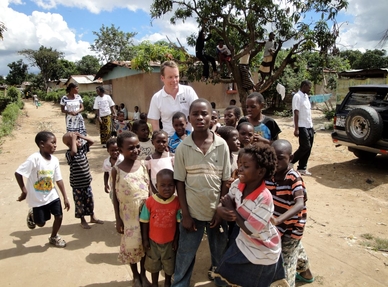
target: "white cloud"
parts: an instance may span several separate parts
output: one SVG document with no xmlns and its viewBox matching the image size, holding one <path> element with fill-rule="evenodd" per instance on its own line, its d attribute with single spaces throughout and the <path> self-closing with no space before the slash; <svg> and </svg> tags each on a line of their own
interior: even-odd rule
<svg viewBox="0 0 388 287">
<path fill-rule="evenodd" d="M 388 29 L 387 7 L 387 0 L 375 0 L 371 1 L 359 0 L 349 0 L 349 6 L 345 14 L 354 18 L 350 23 L 341 23 L 340 35 L 338 43 L 339 43 L 339 48 L 343 50 L 348 49 L 359 49 L 363 51 L 367 49 L 381 49 L 379 42 L 383 35 L 384 31 Z M 388 45 L 387 42 L 383 48 L 387 49 Z"/>
<path fill-rule="evenodd" d="M 8 3 L 0 3 L 0 19 L 5 23 L 7 30 L 4 34 L 4 40 L 0 42 L 0 75 L 6 75 L 9 70 L 7 64 L 22 59 L 29 64 L 29 72 L 38 72 L 37 68 L 33 68 L 28 61 L 16 52 L 25 49 L 32 49 L 37 50 L 41 45 L 55 49 L 65 54 L 65 59 L 72 61 L 80 60 L 84 55 L 93 54 L 89 49 L 90 43 L 77 39 L 75 32 L 70 29 L 60 14 L 54 13 L 47 13 L 35 11 L 30 15 L 17 12 L 8 7 Z"/>
</svg>

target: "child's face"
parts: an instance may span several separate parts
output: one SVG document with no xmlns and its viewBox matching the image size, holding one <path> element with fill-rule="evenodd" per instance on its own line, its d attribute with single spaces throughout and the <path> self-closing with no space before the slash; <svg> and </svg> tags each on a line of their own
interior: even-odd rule
<svg viewBox="0 0 388 287">
<path fill-rule="evenodd" d="M 172 196 L 175 191 L 175 184 L 174 180 L 172 176 L 168 174 L 164 174 L 157 176 L 157 182 L 156 186 L 158 191 L 158 196 L 163 199 L 168 199 Z"/>
<path fill-rule="evenodd" d="M 118 121 L 122 122 L 123 120 L 124 122 L 124 114 L 123 113 L 119 113 L 117 117 Z"/>
<path fill-rule="evenodd" d="M 263 107 L 263 103 L 259 103 L 256 98 L 248 98 L 246 101 L 246 107 L 248 116 L 254 118 L 258 117 L 261 113 L 261 111 Z"/>
<path fill-rule="evenodd" d="M 136 137 L 129 137 L 131 138 L 126 138 L 124 139 L 122 147 L 119 147 L 120 152 L 121 152 L 125 159 L 132 160 L 136 160 L 140 152 L 140 148 L 139 139 Z"/>
<path fill-rule="evenodd" d="M 210 128 L 211 128 L 218 123 L 218 115 L 217 111 L 212 111 L 211 119 L 210 124 Z"/>
<path fill-rule="evenodd" d="M 149 140 L 149 129 L 147 124 L 143 124 L 142 126 L 141 124 L 136 132 L 136 133 L 140 141 L 144 142 Z"/>
<path fill-rule="evenodd" d="M 247 184 L 255 182 L 261 182 L 263 179 L 265 170 L 262 168 L 258 168 L 256 162 L 253 157 L 249 154 L 244 153 L 238 157 L 238 174 L 240 181 L 241 182 Z"/>
<path fill-rule="evenodd" d="M 135 112 L 138 112 L 138 107 L 134 107 Z"/>
<path fill-rule="evenodd" d="M 254 131 L 252 126 L 250 125 L 242 125 L 239 131 L 239 140 L 241 144 L 245 147 L 249 146 L 253 141 Z"/>
<path fill-rule="evenodd" d="M 183 136 L 186 132 L 187 121 L 182 117 L 181 117 L 177 119 L 175 118 L 173 121 L 173 127 L 179 137 Z"/>
<path fill-rule="evenodd" d="M 211 108 L 204 102 L 197 102 L 193 104 L 192 103 L 191 112 L 190 110 L 189 120 L 195 132 L 196 131 L 205 131 L 209 129 L 211 117 Z"/>
<path fill-rule="evenodd" d="M 274 146 L 277 159 L 276 172 L 277 173 L 282 173 L 288 170 L 289 168 L 289 164 L 292 158 L 292 155 L 278 147 Z"/>
<path fill-rule="evenodd" d="M 111 144 L 107 149 L 107 151 L 112 159 L 117 160 L 117 159 L 119 155 L 119 149 L 116 143 L 115 144 Z"/>
<path fill-rule="evenodd" d="M 226 110 L 224 114 L 224 121 L 226 126 L 230 126 L 235 127 L 238 119 L 237 118 L 234 113 L 233 110 Z"/>
<path fill-rule="evenodd" d="M 56 137 L 54 136 L 49 136 L 47 140 L 45 142 L 41 141 L 40 146 L 40 151 L 43 153 L 48 154 L 52 154 L 55 152 L 56 148 Z"/>
<path fill-rule="evenodd" d="M 230 152 L 235 152 L 239 151 L 240 147 L 239 134 L 237 130 L 233 130 L 230 134 L 228 140 L 226 141 L 228 145 Z"/>
<path fill-rule="evenodd" d="M 152 140 L 152 144 L 154 145 L 155 149 L 155 151 L 159 153 L 163 153 L 167 149 L 168 137 L 163 133 L 159 134 L 158 134 L 154 140 Z"/>
</svg>

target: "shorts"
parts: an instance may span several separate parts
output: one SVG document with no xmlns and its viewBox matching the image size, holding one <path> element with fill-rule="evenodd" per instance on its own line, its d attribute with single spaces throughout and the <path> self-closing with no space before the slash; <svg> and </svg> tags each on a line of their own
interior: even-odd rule
<svg viewBox="0 0 388 287">
<path fill-rule="evenodd" d="M 159 244 L 150 239 L 150 249 L 146 251 L 145 268 L 149 273 L 156 273 L 164 269 L 165 274 L 170 276 L 174 273 L 175 263 L 175 252 L 173 249 L 173 242 L 169 242 L 164 244 Z"/>
<path fill-rule="evenodd" d="M 34 207 L 33 209 L 33 213 L 34 221 L 37 225 L 41 225 L 45 224 L 45 222 L 51 219 L 51 214 L 55 216 L 62 216 L 63 213 L 62 210 L 61 202 L 59 198 L 58 198 L 53 201 L 45 205 L 38 207 Z"/>
</svg>

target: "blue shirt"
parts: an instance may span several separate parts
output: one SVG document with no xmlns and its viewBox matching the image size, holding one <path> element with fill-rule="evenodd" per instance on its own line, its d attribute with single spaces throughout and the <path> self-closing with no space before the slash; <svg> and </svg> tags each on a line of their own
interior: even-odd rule
<svg viewBox="0 0 388 287">
<path fill-rule="evenodd" d="M 168 144 L 170 152 L 175 154 L 176 149 L 178 146 L 183 140 L 178 136 L 176 132 L 170 137 L 169 136 Z M 190 131 L 186 130 L 186 136 L 188 136 L 192 133 Z"/>
</svg>

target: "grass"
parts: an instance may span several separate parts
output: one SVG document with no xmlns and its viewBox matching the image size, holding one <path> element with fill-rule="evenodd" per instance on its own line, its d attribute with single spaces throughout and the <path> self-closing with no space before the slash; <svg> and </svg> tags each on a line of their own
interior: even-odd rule
<svg viewBox="0 0 388 287">
<path fill-rule="evenodd" d="M 388 252 L 388 239 L 378 238 L 380 237 L 375 237 L 371 234 L 369 233 L 365 233 L 367 234 L 362 234 L 361 237 L 366 240 L 362 242 L 362 245 L 366 246 L 372 249 L 372 250 L 379 251 Z"/>
</svg>

